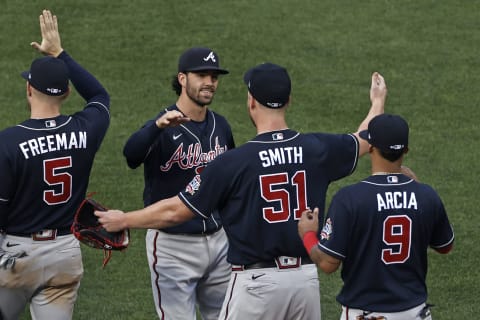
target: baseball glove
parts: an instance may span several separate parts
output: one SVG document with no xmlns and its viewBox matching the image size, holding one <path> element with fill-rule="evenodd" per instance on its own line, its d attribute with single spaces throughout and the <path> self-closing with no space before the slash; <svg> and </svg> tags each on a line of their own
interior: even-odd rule
<svg viewBox="0 0 480 320">
<path fill-rule="evenodd" d="M 91 198 L 88 197 L 83 200 L 76 212 L 73 223 L 71 227 L 71 231 L 78 240 L 88 246 L 98 249 L 104 249 L 104 254 L 103 267 L 105 267 L 111 257 L 112 250 L 123 250 L 128 247 L 130 238 L 130 233 L 129 229 L 117 232 L 108 232 L 99 222 L 97 216 L 94 215 L 94 211 L 106 211 L 107 209 Z"/>
</svg>

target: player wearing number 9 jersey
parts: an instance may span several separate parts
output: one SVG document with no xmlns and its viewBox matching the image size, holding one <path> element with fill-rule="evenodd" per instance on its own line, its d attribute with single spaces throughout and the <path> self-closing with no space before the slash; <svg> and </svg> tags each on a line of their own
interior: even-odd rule
<svg viewBox="0 0 480 320">
<path fill-rule="evenodd" d="M 220 155 L 206 166 L 200 175 L 195 177 L 178 196 L 159 201 L 143 209 L 124 214 L 114 210 L 105 213 L 97 212 L 101 222 L 109 230 L 131 227 L 165 227 L 199 216 L 205 219 L 215 210 L 219 210 L 229 242 L 228 261 L 232 263 L 232 272 L 227 292 L 219 319 L 320 319 L 320 298 L 317 268 L 309 258 L 297 233 L 297 222 L 306 207 L 324 207 L 327 188 L 330 182 L 349 175 L 356 167 L 358 156 L 366 153 L 368 143 L 357 140 L 357 134 L 330 134 L 320 133 L 302 134 L 288 128 L 285 118 L 285 112 L 290 100 L 291 83 L 286 69 L 274 64 L 266 63 L 250 69 L 243 78 L 248 87 L 247 105 L 249 114 L 257 129 L 257 136 L 246 144 Z M 371 101 L 372 105 L 369 114 L 359 128 L 365 128 L 370 118 L 383 111 L 386 89 L 383 78 L 376 72 L 372 77 Z"/>
<path fill-rule="evenodd" d="M 5 319 L 17 319 L 28 302 L 33 319 L 70 319 L 83 272 L 80 245 L 70 232 L 70 227 L 77 208 L 85 196 L 93 161 L 109 125 L 109 95 L 100 83 L 87 71 L 83 68 L 61 47 L 56 17 L 45 9 L 40 17 L 42 36 L 42 45 L 34 42 L 33 46 L 47 56 L 33 60 L 30 70 L 22 74 L 27 80 L 26 93 L 31 112 L 30 119 L 0 132 L 0 236 L 0 257 L 17 256 L 15 265 L 0 263 L 0 309 Z M 84 109 L 72 115 L 61 115 L 61 106 L 69 92 L 69 79 L 86 103 Z"/>
<path fill-rule="evenodd" d="M 306 240 L 306 246 L 312 258 L 322 270 L 328 273 L 335 271 L 341 263 L 343 265 L 341 274 L 344 284 L 337 298 L 343 308 L 341 319 L 369 319 L 410 320 L 431 319 L 427 302 L 426 276 L 427 272 L 427 250 L 429 246 L 441 253 L 448 253 L 453 246 L 454 234 L 442 202 L 438 195 L 430 186 L 420 183 L 401 173 L 403 157 L 408 150 L 408 125 L 404 119 L 396 115 L 384 114 L 372 119 L 366 131 L 360 132 L 360 136 L 371 143 L 370 152 L 372 164 L 372 175 L 360 182 L 340 189 L 333 197 L 323 229 L 320 234 L 320 242 L 314 241 L 309 245 L 309 237 L 315 239 L 316 226 L 315 215 L 308 217 L 309 211 L 304 214 L 299 224 L 300 235 Z"/>
</svg>

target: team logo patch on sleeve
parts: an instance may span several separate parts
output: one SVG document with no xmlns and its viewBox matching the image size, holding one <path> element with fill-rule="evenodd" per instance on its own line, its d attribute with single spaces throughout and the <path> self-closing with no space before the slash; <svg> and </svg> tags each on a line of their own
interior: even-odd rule
<svg viewBox="0 0 480 320">
<path fill-rule="evenodd" d="M 194 195 L 197 190 L 199 189 L 201 182 L 200 175 L 196 175 L 190 182 L 187 186 L 185 190 L 185 191 L 191 195 Z"/>
<path fill-rule="evenodd" d="M 330 218 L 328 218 L 325 223 L 324 227 L 322 228 L 321 235 L 321 240 L 329 240 L 330 236 L 332 233 L 332 223 Z"/>
</svg>

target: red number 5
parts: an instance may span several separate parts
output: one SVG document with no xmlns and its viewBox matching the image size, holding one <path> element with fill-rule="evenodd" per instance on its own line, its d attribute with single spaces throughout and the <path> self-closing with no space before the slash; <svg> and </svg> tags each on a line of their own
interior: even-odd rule
<svg viewBox="0 0 480 320">
<path fill-rule="evenodd" d="M 43 197 L 45 202 L 49 205 L 53 205 L 67 202 L 70 198 L 72 193 L 72 176 L 67 172 L 58 172 L 58 170 L 71 168 L 72 162 L 71 157 L 65 157 L 63 158 L 58 158 L 54 159 L 44 160 L 44 181 L 50 186 L 60 186 L 60 192 L 56 192 L 56 191 L 52 189 L 44 191 Z"/>
<path fill-rule="evenodd" d="M 279 203 L 279 210 L 277 210 L 273 207 L 267 207 L 263 208 L 263 216 L 265 220 L 271 223 L 275 223 L 287 221 L 290 217 L 290 204 L 293 196 L 296 206 L 294 212 L 294 219 L 300 219 L 302 213 L 306 208 L 306 178 L 305 171 L 297 171 L 290 180 L 287 172 L 269 175 L 263 175 L 259 177 L 261 194 L 262 198 L 268 202 L 275 202 Z M 290 183 L 295 186 L 295 194 L 291 195 L 286 188 Z"/>
<path fill-rule="evenodd" d="M 382 261 L 386 264 L 403 263 L 409 258 L 411 246 L 411 227 L 412 221 L 407 215 L 399 215 L 395 216 L 389 216 L 384 220 L 383 231 L 383 242 L 388 245 L 395 247 L 382 250 Z"/>
</svg>

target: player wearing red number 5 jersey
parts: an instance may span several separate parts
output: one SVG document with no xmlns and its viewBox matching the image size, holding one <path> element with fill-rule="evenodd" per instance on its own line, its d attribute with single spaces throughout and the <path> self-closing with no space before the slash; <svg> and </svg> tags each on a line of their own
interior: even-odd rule
<svg viewBox="0 0 480 320">
<path fill-rule="evenodd" d="M 277 65 L 266 62 L 250 70 L 243 76 L 248 89 L 247 109 L 257 131 L 257 136 L 242 146 L 220 155 L 206 166 L 199 177 L 194 178 L 186 188 L 176 196 L 155 203 L 143 209 L 125 214 L 119 211 L 112 210 L 105 214 L 97 212 L 101 222 L 109 230 L 128 228 L 161 228 L 174 225 L 197 216 L 207 219 L 210 213 L 219 210 L 229 242 L 227 259 L 233 266 L 229 286 L 219 319 L 311 319 L 320 320 L 320 298 L 317 268 L 309 258 L 297 233 L 297 222 L 306 207 L 324 207 L 327 187 L 333 181 L 349 175 L 356 167 L 358 156 L 367 152 L 368 144 L 357 139 L 357 134 L 330 134 L 320 133 L 302 134 L 288 128 L 285 119 L 285 114 L 290 98 L 291 83 L 287 70 Z M 376 73 L 372 76 L 371 98 L 373 107 L 359 129 L 365 129 L 371 117 L 383 111 L 386 94 L 386 87 L 382 77 Z"/>
<path fill-rule="evenodd" d="M 61 47 L 56 17 L 45 9 L 40 17 L 42 40 L 41 45 L 33 41 L 32 46 L 46 56 L 33 60 L 30 70 L 21 74 L 26 80 L 26 94 L 30 109 L 30 119 L 0 132 L 0 319 L 18 319 L 24 308 L 29 302 L 32 319 L 71 319 L 74 305 L 83 272 L 82 260 L 79 242 L 69 231 L 75 212 L 85 195 L 94 158 L 109 126 L 109 94 L 93 76 L 70 57 Z M 69 93 L 69 80 L 86 102 L 84 109 L 72 115 L 61 115 L 61 106 Z"/>
<path fill-rule="evenodd" d="M 342 278 L 345 283 L 337 298 L 343 307 L 342 319 L 371 319 L 410 320 L 431 319 L 430 311 L 427 303 L 427 291 L 425 282 L 427 271 L 427 250 L 429 246 L 441 253 L 448 253 L 453 246 L 454 234 L 441 200 L 437 194 L 430 186 L 417 182 L 413 178 L 401 173 L 405 169 L 402 165 L 403 157 L 408 151 L 408 125 L 403 118 L 395 115 L 383 114 L 372 119 L 367 130 L 360 133 L 360 137 L 369 141 L 372 166 L 372 175 L 359 183 L 343 188 L 333 197 L 324 226 L 320 234 L 320 243 L 317 238 L 318 221 L 315 214 L 305 211 L 299 224 L 299 232 L 311 257 L 323 271 L 330 273 L 334 271 L 342 264 Z"/>
</svg>

